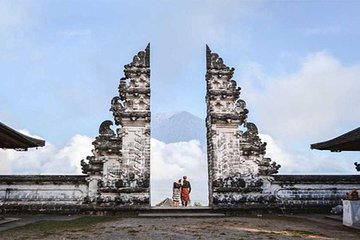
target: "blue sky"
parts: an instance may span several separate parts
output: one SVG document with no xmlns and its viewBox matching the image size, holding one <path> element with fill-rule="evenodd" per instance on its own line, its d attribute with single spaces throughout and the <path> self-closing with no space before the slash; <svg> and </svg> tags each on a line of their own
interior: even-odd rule
<svg viewBox="0 0 360 240">
<path fill-rule="evenodd" d="M 26 128 L 52 142 L 63 144 L 76 133 L 95 135 L 98 123 L 108 116 L 109 101 L 117 92 L 118 79 L 122 76 L 122 66 L 128 62 L 137 51 L 143 49 L 149 41 L 152 45 L 152 112 L 164 112 L 176 110 L 186 110 L 202 117 L 205 117 L 204 46 L 207 42 L 213 49 L 221 54 L 227 64 L 237 69 L 235 77 L 241 87 L 241 73 L 248 70 L 240 68 L 250 62 L 254 62 L 262 66 L 262 71 L 269 76 L 283 76 L 297 71 L 302 60 L 309 54 L 319 51 L 326 51 L 346 65 L 350 65 L 359 63 L 360 49 L 358 45 L 359 29 L 357 25 L 360 21 L 357 11 L 360 6 L 359 1 L 308 1 L 300 2 L 266 1 L 182 1 L 181 3 L 170 1 L 2 1 L 0 24 L 0 47 L 1 97 L 2 107 L 0 111 L 2 120 L 18 128 Z M 261 91 L 262 85 L 254 80 L 252 85 Z M 250 109 L 254 114 L 256 118 L 256 109 Z"/>
<path fill-rule="evenodd" d="M 234 78 L 242 88 L 242 97 L 247 103 L 250 111 L 249 119 L 257 124 L 261 132 L 281 150 L 282 155 L 277 157 L 291 156 L 295 165 L 289 165 L 285 172 L 294 172 L 301 165 L 306 165 L 315 159 L 320 163 L 312 168 L 312 172 L 352 172 L 352 162 L 360 158 L 356 154 L 348 153 L 339 154 L 310 151 L 309 144 L 331 138 L 359 126 L 360 115 L 356 105 L 359 101 L 360 81 L 360 28 L 359 1 L 137 1 L 2 1 L 0 5 L 0 104 L 0 118 L 2 122 L 18 129 L 26 129 L 31 133 L 42 137 L 56 148 L 65 148 L 78 135 L 95 137 L 100 123 L 106 119 L 113 119 L 109 110 L 111 98 L 117 94 L 118 81 L 123 74 L 123 65 L 130 62 L 134 54 L 151 42 L 151 69 L 152 113 L 186 110 L 200 117 L 205 117 L 205 44 L 209 44 L 212 49 L 223 57 L 226 64 L 237 69 Z M 345 157 L 347 168 L 341 169 L 339 161 Z M 321 170 L 327 164 L 333 167 Z M 300 171 L 311 171 L 300 167 Z"/>
</svg>

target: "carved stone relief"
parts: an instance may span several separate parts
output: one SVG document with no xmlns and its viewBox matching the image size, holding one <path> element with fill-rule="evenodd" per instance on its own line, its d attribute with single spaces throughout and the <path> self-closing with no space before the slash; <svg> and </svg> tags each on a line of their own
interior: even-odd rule
<svg viewBox="0 0 360 240">
<path fill-rule="evenodd" d="M 110 110 L 113 114 L 115 123 L 118 127 L 115 132 L 111 127 L 114 124 L 109 120 L 104 121 L 100 126 L 99 131 L 99 135 L 93 143 L 94 147 L 93 156 L 87 157 L 87 161 L 82 160 L 81 165 L 84 173 L 88 175 L 89 189 L 89 193 L 88 202 L 99 205 L 114 206 L 136 208 L 146 208 L 150 207 L 149 183 L 150 177 L 150 45 L 148 45 L 144 51 L 140 51 L 133 59 L 131 63 L 124 66 L 124 77 L 120 79 L 119 88 L 119 95 L 112 98 Z"/>
<path fill-rule="evenodd" d="M 217 53 L 212 53 L 207 45 L 206 55 L 207 61 L 207 70 L 206 74 L 207 90 L 206 100 L 207 106 L 207 117 L 206 121 L 207 129 L 208 155 L 209 179 L 209 201 L 211 205 L 221 207 L 235 206 L 242 203 L 244 199 L 248 202 L 257 201 L 264 198 L 263 193 L 263 186 L 271 180 L 271 175 L 276 173 L 280 166 L 273 162 L 269 158 L 265 158 L 266 148 L 266 143 L 262 142 L 258 135 L 258 131 L 256 125 L 247 121 L 248 116 L 248 112 L 245 101 L 240 98 L 240 87 L 237 87 L 236 81 L 232 79 L 234 68 L 227 67 Z"/>
<path fill-rule="evenodd" d="M 111 101 L 110 111 L 112 111 L 117 128 L 113 130 L 111 120 L 104 121 L 100 126 L 99 135 L 93 143 L 94 147 L 93 156 L 87 157 L 87 161 L 81 160 L 83 172 L 87 174 L 90 188 L 88 202 L 103 205 L 132 206 L 149 207 L 150 151 L 150 49 L 148 45 L 145 50 L 138 53 L 130 64 L 125 65 L 124 77 L 120 79 L 119 88 L 119 95 L 114 97 Z M 207 117 L 206 121 L 207 127 L 208 149 L 209 183 L 210 204 L 221 205 L 233 204 L 234 199 L 243 199 L 247 196 L 254 201 L 263 195 L 263 186 L 271 182 L 271 175 L 277 172 L 280 166 L 265 157 L 266 145 L 259 137 L 256 125 L 247 121 L 248 115 L 245 101 L 240 98 L 240 88 L 232 77 L 235 69 L 226 66 L 221 58 L 207 47 L 207 71 L 206 75 L 207 87 Z M 226 198 L 230 194 L 232 200 Z"/>
</svg>

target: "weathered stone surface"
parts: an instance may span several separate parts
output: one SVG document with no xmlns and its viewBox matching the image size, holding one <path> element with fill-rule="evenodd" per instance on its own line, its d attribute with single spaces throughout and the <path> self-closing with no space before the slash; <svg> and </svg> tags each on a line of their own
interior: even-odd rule
<svg viewBox="0 0 360 240">
<path fill-rule="evenodd" d="M 360 228 L 360 200 L 356 201 L 344 200 L 343 203 L 343 224 L 346 226 Z"/>
<path fill-rule="evenodd" d="M 304 209 L 318 207 L 329 207 L 341 204 L 341 201 L 346 198 L 346 193 L 350 191 L 354 188 L 360 188 L 360 175 L 273 175 L 274 179 L 269 189 L 272 194 L 276 197 L 279 207 L 288 208 L 297 208 Z"/>
<path fill-rule="evenodd" d="M 150 181 L 150 71 L 150 45 L 148 45 L 145 50 L 138 53 L 130 64 L 125 65 L 124 74 L 126 76 L 120 79 L 119 88 L 119 96 L 115 96 L 111 101 L 111 106 L 110 110 L 113 113 L 115 124 L 119 126 L 115 131 L 111 129 L 112 121 L 108 120 L 104 121 L 100 126 L 99 135 L 93 143 L 94 147 L 93 156 L 87 157 L 87 161 L 83 160 L 81 162 L 83 173 L 88 175 L 87 181 L 89 182 L 89 194 L 86 200 L 89 204 L 93 204 L 105 206 L 130 206 L 134 208 L 145 208 L 150 207 L 150 197 L 149 193 Z"/>
<path fill-rule="evenodd" d="M 65 212 L 72 208 L 71 212 L 75 211 L 74 207 L 82 204 L 88 193 L 88 185 L 85 179 L 87 176 L 75 175 L 12 175 L 0 175 L 0 199 L 2 207 L 2 210 L 11 211 L 43 211 L 47 210 Z"/>
<path fill-rule="evenodd" d="M 207 128 L 209 185 L 209 203 L 215 208 L 273 208 L 302 209 L 333 206 L 341 203 L 341 201 L 351 189 L 360 187 L 360 176 L 303 175 L 275 175 L 281 166 L 265 157 L 267 143 L 263 143 L 259 137 L 256 125 L 248 121 L 248 111 L 244 100 L 240 99 L 240 89 L 232 78 L 235 69 L 226 66 L 218 54 L 214 53 L 207 46 L 207 70 L 206 74 L 207 90 L 206 100 L 207 106 L 207 115 L 206 124 Z"/>
<path fill-rule="evenodd" d="M 240 98 L 240 87 L 237 87 L 236 81 L 232 79 L 234 68 L 227 67 L 217 53 L 212 53 L 208 45 L 206 49 L 207 70 L 206 74 L 207 90 L 206 100 L 207 106 L 207 117 L 206 122 L 207 130 L 208 152 L 209 180 L 209 203 L 215 206 L 224 206 L 237 204 L 237 202 L 258 202 L 262 199 L 270 196 L 264 196 L 263 190 L 267 182 L 271 182 L 271 175 L 276 173 L 280 166 L 273 162 L 269 158 L 265 158 L 266 148 L 266 143 L 262 142 L 258 135 L 258 131 L 256 125 L 247 121 L 249 111 L 246 108 L 246 102 Z"/>
<path fill-rule="evenodd" d="M 360 184 L 360 175 L 274 175 L 273 177 L 274 179 L 273 184 L 285 185 L 306 184 L 328 184 L 339 185 L 346 184 L 344 185 L 351 184 Z"/>
</svg>

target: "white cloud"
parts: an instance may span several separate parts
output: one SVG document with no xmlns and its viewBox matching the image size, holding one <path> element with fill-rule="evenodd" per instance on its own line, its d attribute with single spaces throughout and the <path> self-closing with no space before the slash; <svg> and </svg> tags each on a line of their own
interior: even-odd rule
<svg viewBox="0 0 360 240">
<path fill-rule="evenodd" d="M 355 153 L 348 153 L 344 152 L 338 153 L 321 152 L 316 150 L 311 151 L 302 149 L 289 151 L 286 148 L 281 142 L 266 134 L 259 134 L 260 138 L 267 143 L 267 152 L 266 156 L 271 158 L 274 161 L 281 165 L 279 172 L 279 174 L 355 174 L 356 170 L 355 169 L 354 162 L 356 161 L 360 162 L 360 156 Z"/>
<path fill-rule="evenodd" d="M 247 102 L 250 110 L 249 119 L 257 123 L 261 132 L 265 132 L 269 135 L 263 135 L 264 141 L 268 143 L 268 155 L 275 161 L 282 165 L 281 174 L 291 173 L 318 174 L 326 173 L 330 174 L 355 174 L 354 162 L 359 161 L 360 157 L 353 153 L 334 153 L 327 151 L 310 150 L 311 143 L 327 140 L 335 137 L 358 126 L 360 119 L 360 112 L 356 110 L 356 103 L 360 101 L 360 64 L 346 65 L 327 52 L 321 51 L 310 54 L 302 60 L 298 70 L 293 73 L 282 74 L 281 76 L 269 76 L 263 69 L 261 65 L 252 63 L 247 73 L 243 76 L 241 85 L 246 93 L 243 97 Z"/>
<path fill-rule="evenodd" d="M 262 140 L 262 141 L 267 143 L 267 147 L 266 156 L 267 157 L 273 158 L 271 159 L 282 166 L 281 167 L 280 171 L 283 172 L 283 171 L 288 172 L 293 170 L 294 168 L 294 159 L 292 155 L 286 151 L 282 145 L 278 142 L 273 139 L 270 135 L 264 134 L 259 134 L 259 136 Z"/>
<path fill-rule="evenodd" d="M 187 174 L 202 165 L 203 165 L 205 156 L 204 152 L 201 149 L 200 142 L 196 140 L 192 140 L 188 142 L 181 142 L 171 143 L 167 144 L 162 142 L 152 138 L 151 148 L 152 170 L 153 180 L 163 180 L 168 179 L 175 180 Z"/>
<path fill-rule="evenodd" d="M 86 136 L 79 135 L 75 135 L 66 146 L 60 149 L 57 148 L 50 143 L 46 143 L 46 146 L 38 149 L 30 149 L 24 152 L 19 152 L 12 150 L 0 150 L 0 154 L 2 162 L 2 165 L 0 169 L 1 174 L 81 174 L 80 160 L 91 154 L 92 144 L 91 146 L 92 139 Z M 31 136 L 27 131 L 22 131 L 25 133 Z"/>
<path fill-rule="evenodd" d="M 9 156 L 9 152 L 4 150 L 0 149 L 0 159 L 2 162 L 0 165 L 0 174 L 10 174 L 11 172 L 10 167 L 8 163 Z"/>
<path fill-rule="evenodd" d="M 336 129 L 343 127 L 344 123 L 354 124 L 360 121 L 360 112 L 355 110 L 355 103 L 360 102 L 360 65 L 345 66 L 337 59 L 326 52 L 317 52 L 308 55 L 297 72 L 279 77 L 264 77 L 261 89 L 253 87 L 255 78 L 251 79 L 246 86 L 249 99 L 245 99 L 252 104 L 252 108 L 256 109 L 258 117 L 261 121 L 262 128 L 261 130 L 269 133 L 279 139 L 286 139 L 291 141 L 302 140 L 308 141 L 307 145 L 312 141 L 316 141 L 336 136 Z M 255 74 L 259 76 L 258 67 Z"/>
<path fill-rule="evenodd" d="M 193 202 L 200 202 L 204 205 L 208 205 L 208 174 L 206 153 L 201 148 L 199 141 L 195 140 L 167 144 L 152 138 L 151 145 L 151 200 L 153 205 L 168 197 L 172 196 L 172 183 L 184 175 L 187 175 L 192 185 L 192 190 L 191 197 Z M 30 149 L 26 152 L 18 152 L 11 150 L 0 150 L 0 157 L 2 161 L 0 168 L 0 174 L 81 174 L 80 160 L 91 154 L 92 144 L 91 146 L 92 139 L 86 136 L 76 135 L 62 148 L 57 148 L 48 142 L 45 147 L 37 149 Z M 360 162 L 360 157 L 348 156 L 344 159 L 342 155 L 337 154 L 327 158 L 316 152 L 306 153 L 302 152 L 296 153 L 286 151 L 284 146 L 269 135 L 265 134 L 259 134 L 263 141 L 267 142 L 267 156 L 283 166 L 280 170 L 280 174 L 296 174 L 303 173 L 307 174 L 326 173 L 348 173 L 354 172 L 353 162 L 356 161 Z M 37 137 L 24 130 L 22 132 L 33 137 Z"/>
<path fill-rule="evenodd" d="M 167 144 L 152 138 L 151 145 L 151 180 L 152 202 L 154 205 L 167 197 L 171 197 L 173 182 L 185 175 L 187 175 L 192 184 L 192 200 L 206 205 L 208 193 L 207 190 L 207 171 L 206 154 L 201 148 L 199 141 L 195 140 Z M 19 152 L 12 150 L 0 150 L 0 157 L 2 161 L 0 168 L 0 174 L 81 174 L 80 160 L 91 154 L 92 144 L 93 139 L 86 136 L 76 135 L 62 148 L 58 148 L 47 142 L 45 147 L 34 149 L 30 149 L 24 152 Z M 21 130 L 21 132 L 30 136 L 40 138 L 40 137 L 31 134 L 25 130 Z"/>
<path fill-rule="evenodd" d="M 180 142 L 167 144 L 152 138 L 151 147 L 151 184 L 152 204 L 156 204 L 167 197 L 172 197 L 172 186 L 173 182 L 185 175 L 188 177 L 192 185 L 192 201 L 200 202 L 204 205 L 208 203 L 207 178 L 208 178 L 207 171 L 206 153 L 201 149 L 200 142 L 196 140 L 192 140 L 187 142 Z"/>
<path fill-rule="evenodd" d="M 24 129 L 19 129 L 21 130 L 16 130 L 19 132 L 23 134 L 33 138 L 42 139 L 44 140 L 45 139 L 37 135 L 35 135 L 29 132 L 28 130 Z"/>
</svg>

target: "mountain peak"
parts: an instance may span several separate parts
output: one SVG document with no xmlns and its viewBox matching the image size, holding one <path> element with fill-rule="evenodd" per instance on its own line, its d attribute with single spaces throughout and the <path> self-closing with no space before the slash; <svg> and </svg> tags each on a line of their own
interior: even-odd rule
<svg viewBox="0 0 360 240">
<path fill-rule="evenodd" d="M 152 119 L 152 137 L 166 143 L 195 140 L 199 140 L 203 147 L 205 146 L 206 134 L 205 123 L 204 119 L 198 117 L 193 114 L 186 111 L 176 111 L 178 112 L 156 113 Z"/>
</svg>

